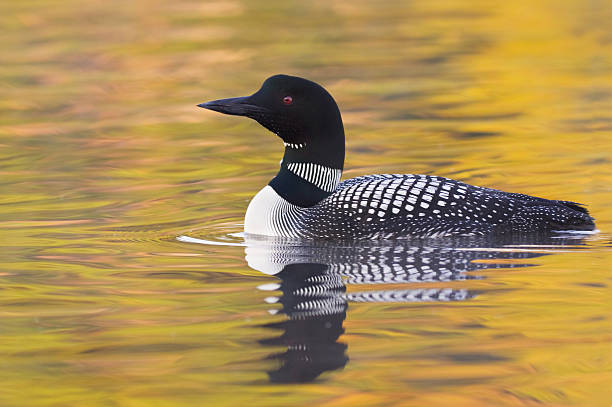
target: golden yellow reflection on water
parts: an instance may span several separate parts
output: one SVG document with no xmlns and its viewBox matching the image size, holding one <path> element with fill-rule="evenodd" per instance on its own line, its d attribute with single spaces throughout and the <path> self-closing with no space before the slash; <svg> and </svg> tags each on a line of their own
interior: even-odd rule
<svg viewBox="0 0 612 407">
<path fill-rule="evenodd" d="M 612 8 L 608 1 L 471 2 L 329 1 L 295 2 L 219 1 L 92 2 L 4 1 L 1 10 L 0 121 L 0 216 L 1 239 L 0 302 L 1 406 L 132 406 L 198 405 L 444 406 L 609 406 L 612 364 L 611 285 L 612 170 Z M 276 336 L 266 324 L 283 323 L 290 313 L 267 313 L 280 307 L 264 300 L 278 297 L 255 287 L 280 281 L 247 266 L 243 246 L 195 246 L 175 240 L 182 233 L 214 241 L 236 241 L 248 199 L 275 174 L 282 144 L 255 123 L 202 111 L 194 105 L 205 100 L 248 94 L 274 73 L 297 74 L 324 84 L 339 102 L 347 133 L 346 177 L 377 172 L 433 173 L 480 185 L 587 204 L 602 233 L 529 259 L 502 256 L 479 264 L 533 264 L 524 268 L 482 268 L 468 273 L 486 278 L 430 282 L 396 282 L 373 286 L 350 283 L 333 301 L 348 300 L 342 335 L 330 345 L 348 359 L 343 368 L 329 369 L 306 385 L 270 383 L 268 374 L 281 363 L 269 355 L 287 352 L 287 346 L 264 340 Z M 468 290 L 474 296 L 454 302 L 363 302 L 369 291 L 413 290 L 424 287 Z"/>
</svg>

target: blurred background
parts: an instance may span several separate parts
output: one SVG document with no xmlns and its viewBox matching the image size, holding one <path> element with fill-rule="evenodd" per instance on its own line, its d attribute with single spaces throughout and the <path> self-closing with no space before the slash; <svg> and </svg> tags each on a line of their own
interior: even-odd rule
<svg viewBox="0 0 612 407">
<path fill-rule="evenodd" d="M 231 0 L 75 1 L 26 0 L 0 2 L 0 243 L 0 300 L 3 406 L 85 405 L 93 406 L 232 405 L 247 401 L 255 405 L 491 405 L 609 406 L 610 357 L 609 284 L 612 263 L 606 236 L 612 225 L 612 4 L 608 0 L 514 1 L 279 1 Z M 280 73 L 302 76 L 324 85 L 339 103 L 348 139 L 345 178 L 378 172 L 436 174 L 478 185 L 587 204 L 602 233 L 583 252 L 548 257 L 537 275 L 513 274 L 473 283 L 476 289 L 497 293 L 453 306 L 400 309 L 368 304 L 356 305 L 346 323 L 353 331 L 345 336 L 352 362 L 332 380 L 290 389 L 268 385 L 260 361 L 270 351 L 249 341 L 264 331 L 255 322 L 269 317 L 263 294 L 253 289 L 270 278 L 246 266 L 241 246 L 193 248 L 175 240 L 181 233 L 220 242 L 237 242 L 248 200 L 276 174 L 283 142 L 251 120 L 207 112 L 194 105 L 207 100 L 251 94 L 269 76 Z M 498 358 L 470 359 L 418 358 L 433 340 L 441 348 L 457 346 L 469 354 L 476 342 L 504 354 Z M 488 321 L 496 327 L 475 336 L 469 330 Z M 518 289 L 527 287 L 549 290 L 528 295 Z M 393 346 L 412 356 L 399 362 Z M 419 368 L 426 368 L 428 379 L 418 380 Z M 398 317 L 412 312 L 410 321 Z"/>
<path fill-rule="evenodd" d="M 1 4 L 3 31 L 1 77 L 3 90 L 1 127 L 5 176 L 4 200 L 27 194 L 32 205 L 25 217 L 33 221 L 38 216 L 66 219 L 84 214 L 66 210 L 66 201 L 86 203 L 94 217 L 136 226 L 142 221 L 140 211 L 151 211 L 159 222 L 195 227 L 205 222 L 197 211 L 210 200 L 239 208 L 238 223 L 248 199 L 274 175 L 281 150 L 280 141 L 253 122 L 203 111 L 194 105 L 207 100 L 253 93 L 267 77 L 280 72 L 303 76 L 323 84 L 339 102 L 347 132 L 347 177 L 372 172 L 434 173 L 485 186 L 587 203 L 603 227 L 612 220 L 610 209 L 610 152 L 612 140 L 612 30 L 609 26 L 612 6 L 606 1 L 574 1 L 501 4 L 473 1 L 383 1 L 374 5 L 366 1 L 261 2 L 253 1 L 157 1 L 139 2 L 76 2 L 20 1 Z"/>
</svg>

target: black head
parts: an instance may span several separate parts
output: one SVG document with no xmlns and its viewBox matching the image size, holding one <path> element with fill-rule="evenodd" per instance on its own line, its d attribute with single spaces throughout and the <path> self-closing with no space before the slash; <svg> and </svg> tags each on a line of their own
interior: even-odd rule
<svg viewBox="0 0 612 407">
<path fill-rule="evenodd" d="M 344 159 L 344 132 L 340 112 L 332 96 L 321 86 L 311 81 L 302 78 L 285 75 L 276 75 L 267 79 L 259 90 L 251 96 L 217 100 L 200 104 L 197 106 L 227 114 L 245 116 L 253 119 L 280 137 L 287 146 L 284 159 L 297 162 L 302 161 L 314 162 L 336 168 L 342 168 Z"/>
</svg>

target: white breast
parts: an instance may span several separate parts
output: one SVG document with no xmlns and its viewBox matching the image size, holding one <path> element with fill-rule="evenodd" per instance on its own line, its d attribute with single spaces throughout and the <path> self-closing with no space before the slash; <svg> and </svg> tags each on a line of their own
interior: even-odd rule
<svg viewBox="0 0 612 407">
<path fill-rule="evenodd" d="M 277 236 L 294 237 L 298 236 L 299 226 L 299 220 L 301 217 L 304 209 L 296 206 L 288 202 L 276 193 L 276 192 L 271 186 L 267 185 L 255 195 L 248 207 L 245 217 L 244 231 L 248 234 L 253 234 L 269 236 Z"/>
</svg>

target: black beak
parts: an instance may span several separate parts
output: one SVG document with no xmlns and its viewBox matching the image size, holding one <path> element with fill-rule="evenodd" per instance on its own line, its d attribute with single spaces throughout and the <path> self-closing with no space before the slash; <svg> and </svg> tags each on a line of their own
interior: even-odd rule
<svg viewBox="0 0 612 407">
<path fill-rule="evenodd" d="M 267 109 L 250 103 L 250 97 L 235 97 L 237 98 L 232 98 L 216 100 L 199 104 L 197 106 L 222 113 L 232 115 L 249 116 L 253 113 L 266 112 Z"/>
</svg>

